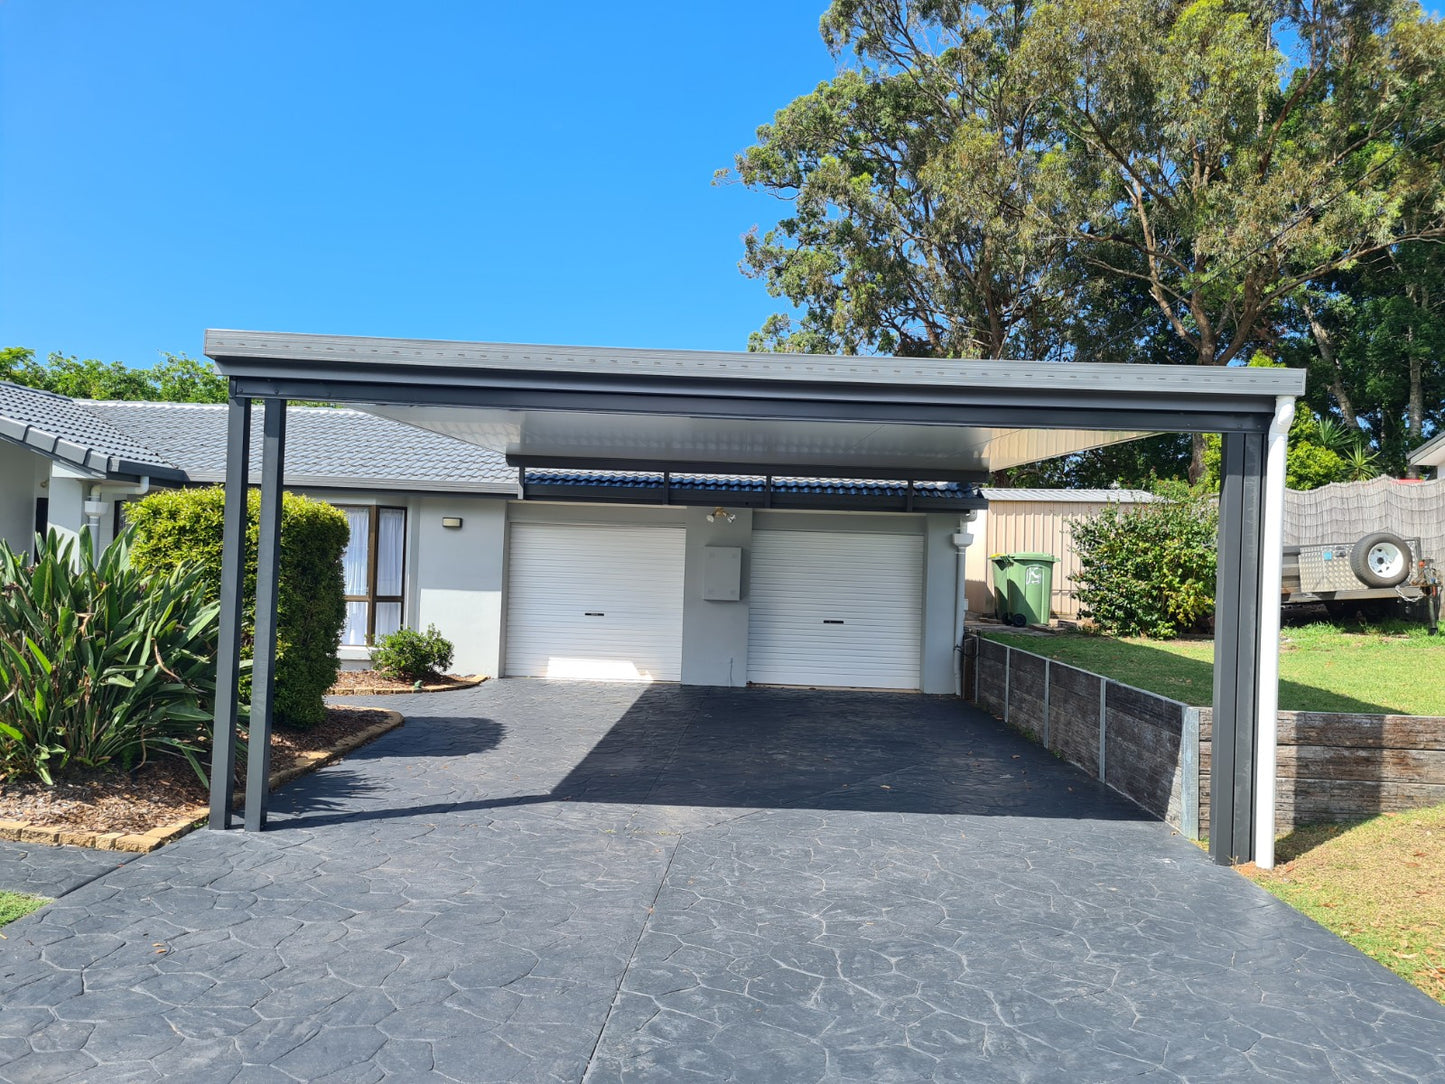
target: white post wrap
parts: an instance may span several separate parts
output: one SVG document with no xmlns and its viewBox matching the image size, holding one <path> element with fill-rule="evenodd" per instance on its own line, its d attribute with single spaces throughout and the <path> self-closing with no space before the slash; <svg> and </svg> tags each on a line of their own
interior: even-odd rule
<svg viewBox="0 0 1445 1084">
<path fill-rule="evenodd" d="M 968 529 L 969 522 L 976 518 L 976 511 L 969 511 L 960 516 L 958 531 L 951 536 L 951 540 L 956 549 L 956 584 L 953 653 L 954 666 L 955 694 L 961 696 L 963 692 L 963 668 L 962 649 L 967 611 L 966 582 L 966 550 L 975 539 Z"/>
<path fill-rule="evenodd" d="M 1257 699 L 1259 718 L 1257 735 L 1254 834 L 1255 865 L 1267 869 L 1274 867 L 1275 812 L 1277 760 L 1277 719 L 1279 674 L 1280 590 L 1281 584 L 1287 437 L 1295 412 L 1295 399 L 1290 396 L 1279 396 L 1268 436 L 1266 450 L 1265 495 L 1260 579 L 1259 654 Z"/>
</svg>

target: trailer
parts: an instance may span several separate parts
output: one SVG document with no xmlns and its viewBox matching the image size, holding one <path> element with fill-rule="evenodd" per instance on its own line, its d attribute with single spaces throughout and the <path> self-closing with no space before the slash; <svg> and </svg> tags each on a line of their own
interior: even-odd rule
<svg viewBox="0 0 1445 1084">
<path fill-rule="evenodd" d="M 1403 538 L 1389 531 L 1377 531 L 1355 540 L 1283 547 L 1282 605 L 1323 604 L 1332 615 L 1344 616 L 1364 603 L 1378 606 L 1386 602 L 1422 603 L 1431 634 L 1438 632 L 1441 592 L 1440 578 L 1433 559 L 1423 554 L 1420 538 Z"/>
</svg>

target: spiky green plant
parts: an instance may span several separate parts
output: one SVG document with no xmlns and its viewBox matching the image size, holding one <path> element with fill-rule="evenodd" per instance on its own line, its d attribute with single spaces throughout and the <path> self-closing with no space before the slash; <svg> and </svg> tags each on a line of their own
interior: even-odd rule
<svg viewBox="0 0 1445 1084">
<path fill-rule="evenodd" d="M 36 540 L 36 555 L 18 554 L 0 540 L 0 779 L 34 774 L 48 784 L 65 767 L 134 769 L 155 753 L 183 756 L 205 782 L 199 755 L 209 744 L 214 691 L 218 604 L 205 602 L 200 569 L 191 565 L 162 574 L 145 574 L 131 567 L 128 536 L 122 536 L 97 556 L 87 530 L 77 539 L 52 534 Z"/>
</svg>

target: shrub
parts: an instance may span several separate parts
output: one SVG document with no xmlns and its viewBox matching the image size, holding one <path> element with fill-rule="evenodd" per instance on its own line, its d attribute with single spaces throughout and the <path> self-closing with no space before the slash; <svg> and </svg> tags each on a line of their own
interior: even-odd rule
<svg viewBox="0 0 1445 1084">
<path fill-rule="evenodd" d="M 407 680 L 417 681 L 447 669 L 451 665 L 454 649 L 452 642 L 441 636 L 435 625 L 429 625 L 425 634 L 406 628 L 380 638 L 372 655 L 373 666 L 386 676 Z"/>
<path fill-rule="evenodd" d="M 1098 515 L 1069 521 L 1081 569 L 1075 579 L 1082 615 L 1093 619 L 1104 631 L 1114 635 L 1145 635 L 1167 640 L 1199 623 L 1214 612 L 1218 510 L 1208 501 L 1182 492 L 1168 499 L 1123 510 L 1113 505 Z"/>
<path fill-rule="evenodd" d="M 204 573 L 195 563 L 182 562 L 162 573 L 146 575 L 131 563 L 128 536 L 123 535 L 96 557 L 87 530 L 77 540 L 52 533 L 37 541 L 34 561 L 0 543 L 0 778 L 34 774 L 51 785 L 54 773 L 68 766 L 135 768 L 155 752 L 183 756 L 205 781 L 198 755 L 210 744 L 218 607 L 199 589 Z"/>
<path fill-rule="evenodd" d="M 306 727 L 320 722 L 325 715 L 324 694 L 336 680 L 338 647 L 345 616 L 344 586 L 341 559 L 350 534 L 345 514 L 327 503 L 286 492 L 282 504 L 274 713 L 278 724 Z M 193 560 L 203 566 L 205 599 L 219 599 L 224 509 L 223 487 L 157 492 L 130 506 L 130 520 L 136 532 L 134 558 L 138 568 L 164 571 Z M 255 607 L 256 552 L 259 529 L 259 492 L 249 493 L 243 624 L 243 658 L 251 657 Z M 243 699 L 249 697 L 249 688 L 242 688 Z"/>
</svg>

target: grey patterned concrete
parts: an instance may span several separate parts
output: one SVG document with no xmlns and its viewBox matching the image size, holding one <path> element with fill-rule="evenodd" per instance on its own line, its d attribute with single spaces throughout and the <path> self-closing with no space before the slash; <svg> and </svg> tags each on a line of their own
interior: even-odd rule
<svg viewBox="0 0 1445 1084">
<path fill-rule="evenodd" d="M 82 848 L 39 845 L 0 840 L 0 890 L 24 893 L 50 899 L 58 898 L 134 859 L 136 854 L 98 851 Z"/>
<path fill-rule="evenodd" d="M 7 928 L 0 949 L 0 1080 L 372 1081 L 385 1079 L 655 1081 L 1429 1080 L 1445 1078 L 1445 1010 L 1072 769 L 954 701 L 906 696 L 492 682 L 473 691 L 385 701 L 409 714 L 409 725 L 279 794 L 271 832 L 199 833 L 105 875 Z"/>
</svg>

